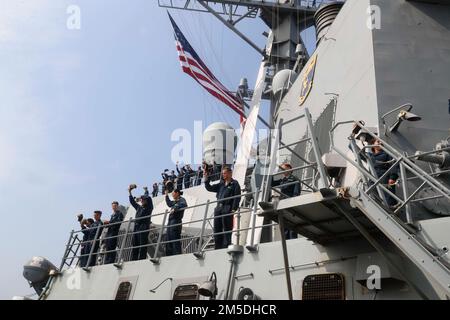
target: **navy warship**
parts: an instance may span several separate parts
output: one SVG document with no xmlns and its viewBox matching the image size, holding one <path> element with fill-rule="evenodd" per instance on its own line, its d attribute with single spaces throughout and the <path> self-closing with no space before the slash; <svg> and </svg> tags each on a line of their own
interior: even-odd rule
<svg viewBox="0 0 450 320">
<path fill-rule="evenodd" d="M 166 256 L 168 208 L 163 195 L 153 198 L 153 209 L 145 260 L 132 260 L 134 226 L 139 219 L 133 206 L 121 208 L 125 216 L 117 236 L 114 263 L 104 264 L 107 249 L 100 244 L 107 238 L 106 231 L 96 234 L 97 252 L 80 253 L 83 243 L 81 229 L 70 232 L 60 264 L 55 265 L 42 257 L 34 257 L 24 268 L 24 276 L 37 293 L 40 300 L 69 299 L 154 300 L 315 300 L 450 299 L 450 82 L 450 0 L 349 0 L 345 1 L 255 0 L 158 0 L 160 8 L 196 11 L 200 14 L 212 14 L 261 54 L 260 68 L 252 90 L 243 78 L 237 91 L 247 106 L 245 126 L 236 145 L 237 134 L 228 134 L 232 128 L 226 123 L 213 123 L 204 133 L 204 158 L 207 163 L 234 166 L 234 177 L 241 187 L 239 208 L 233 215 L 232 244 L 224 249 L 214 250 L 214 209 L 219 201 L 202 184 L 183 190 L 188 203 L 182 222 L 182 254 Z M 262 49 L 239 30 L 238 23 L 244 19 L 262 19 L 267 28 L 267 45 Z M 302 188 L 299 195 L 287 198 L 273 182 L 285 173 L 279 166 L 286 162 Z M 308 51 L 300 33 L 309 28 L 315 28 L 317 38 L 314 53 Z M 269 135 L 252 148 L 257 128 L 262 125 L 268 128 Z M 386 155 L 381 173 L 371 153 L 374 149 Z M 270 119 L 262 119 L 260 109 L 263 102 L 270 104 Z M 286 239 L 286 230 L 299 235 L 297 239 Z M 83 257 L 89 260 L 88 266 L 79 264 Z M 224 136 L 233 143 L 223 143 Z M 396 179 L 386 179 L 394 173 Z"/>
</svg>

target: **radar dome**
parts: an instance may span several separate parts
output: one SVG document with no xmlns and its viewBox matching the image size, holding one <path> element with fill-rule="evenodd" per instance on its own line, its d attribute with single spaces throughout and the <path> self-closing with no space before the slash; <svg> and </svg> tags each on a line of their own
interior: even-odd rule
<svg viewBox="0 0 450 320">
<path fill-rule="evenodd" d="M 297 77 L 297 73 L 292 70 L 286 69 L 280 71 L 274 76 L 272 84 L 272 91 L 275 96 L 279 96 L 281 93 L 281 95 L 289 89 L 293 84 Z"/>
<path fill-rule="evenodd" d="M 229 125 L 225 123 L 219 122 L 218 123 L 214 123 L 207 127 L 203 135 L 203 155 L 204 161 L 209 164 L 232 164 L 234 160 L 234 155 L 237 144 L 237 136 L 235 130 Z"/>
</svg>

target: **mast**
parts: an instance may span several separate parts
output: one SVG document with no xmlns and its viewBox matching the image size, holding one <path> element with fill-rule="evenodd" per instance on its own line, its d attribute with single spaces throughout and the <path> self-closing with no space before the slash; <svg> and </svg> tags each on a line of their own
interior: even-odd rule
<svg viewBox="0 0 450 320">
<path fill-rule="evenodd" d="M 300 71 L 308 59 L 306 48 L 301 37 L 301 32 L 314 24 L 314 15 L 322 1 L 308 0 L 261 1 L 251 0 L 199 0 L 195 1 L 187 0 L 158 0 L 159 7 L 207 13 L 213 15 L 262 56 L 262 62 L 259 70 L 259 74 L 251 100 L 249 114 L 246 127 L 242 133 L 241 142 L 237 155 L 234 177 L 243 189 L 250 156 L 251 145 L 255 136 L 257 118 L 260 118 L 259 113 L 262 98 L 270 102 L 270 119 L 263 121 L 271 130 L 275 127 L 274 119 L 279 102 L 279 97 L 274 95 L 272 91 L 272 79 L 280 71 L 286 69 Z M 259 16 L 271 31 L 263 33 L 267 36 L 267 42 L 265 48 L 261 48 L 237 28 L 237 24 L 244 19 L 253 19 Z M 248 227 L 256 217 L 241 220 L 241 227 Z M 242 233 L 240 244 L 248 244 L 246 231 Z M 256 199 L 257 203 L 262 199 L 264 193 L 260 193 L 260 199 Z M 263 185 L 254 185 L 258 190 Z M 255 242 L 260 242 L 259 234 Z M 264 174 L 264 172 L 256 173 L 252 175 L 259 174 Z M 262 166 L 267 167 L 267 162 Z"/>
<path fill-rule="evenodd" d="M 287 69 L 300 71 L 303 65 L 298 63 L 297 55 L 303 55 L 306 62 L 307 56 L 305 46 L 300 34 L 304 30 L 314 25 L 314 15 L 320 5 L 327 1 L 321 0 L 294 0 L 274 1 L 240 0 L 217 0 L 213 1 L 207 0 L 158 0 L 158 5 L 163 8 L 185 10 L 212 14 L 226 26 L 260 54 L 265 61 L 268 70 L 267 89 L 270 89 L 272 77 L 281 70 Z M 267 35 L 267 43 L 265 48 L 261 48 L 237 28 L 238 23 L 245 19 L 253 19 L 259 16 L 271 31 L 263 34 Z M 273 128 L 273 117 L 276 112 L 277 102 L 269 90 L 265 90 L 262 98 L 271 101 L 270 118 L 267 122 Z"/>
</svg>

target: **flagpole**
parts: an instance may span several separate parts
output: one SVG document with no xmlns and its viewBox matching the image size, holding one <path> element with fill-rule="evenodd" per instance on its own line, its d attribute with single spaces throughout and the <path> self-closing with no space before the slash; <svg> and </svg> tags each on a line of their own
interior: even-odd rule
<svg viewBox="0 0 450 320">
<path fill-rule="evenodd" d="M 266 128 L 272 129 L 272 127 L 259 115 L 258 114 L 258 119 L 266 126 L 268 127 Z M 244 106 L 248 109 L 250 109 L 250 106 L 244 101 L 243 100 Z"/>
</svg>

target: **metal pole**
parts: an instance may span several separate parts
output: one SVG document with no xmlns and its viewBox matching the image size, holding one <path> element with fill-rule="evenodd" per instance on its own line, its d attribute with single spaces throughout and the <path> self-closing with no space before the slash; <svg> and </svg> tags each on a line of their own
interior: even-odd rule
<svg viewBox="0 0 450 320">
<path fill-rule="evenodd" d="M 203 258 L 202 250 L 203 244 L 203 239 L 205 227 L 206 224 L 208 211 L 210 203 L 210 202 L 209 198 L 206 203 L 205 208 L 204 218 L 202 223 L 202 227 L 199 240 L 198 249 L 196 253 L 193 254 L 198 258 Z"/>
<path fill-rule="evenodd" d="M 70 244 L 71 241 L 74 233 L 74 230 L 72 230 L 70 234 L 70 236 L 66 245 L 65 253 L 64 253 L 59 270 L 61 271 L 63 269 L 67 256 Z"/>
<path fill-rule="evenodd" d="M 117 263 L 114 263 L 114 266 L 118 268 L 121 268 L 122 266 L 122 257 L 124 248 L 127 241 L 129 232 L 131 225 L 131 218 L 129 218 L 128 223 L 125 234 L 122 241 L 121 246 L 117 260 Z"/>
<path fill-rule="evenodd" d="M 252 212 L 253 217 L 251 235 L 251 241 L 250 246 L 253 247 L 254 245 L 255 228 L 256 222 L 256 216 L 258 208 L 259 193 L 259 189 L 258 188 L 255 192 L 253 207 L 253 214 Z"/>
<path fill-rule="evenodd" d="M 327 178 L 327 177 L 322 161 L 316 138 L 314 134 L 312 120 L 308 108 L 305 107 L 305 114 L 308 126 L 309 133 L 311 137 L 311 141 L 313 148 L 314 153 L 316 160 L 317 166 L 317 170 L 318 170 L 321 177 L 319 181 L 319 188 L 324 188 L 328 187 Z"/>
<path fill-rule="evenodd" d="M 231 282 L 233 279 L 233 272 L 235 264 L 235 256 L 236 255 L 232 254 L 231 259 L 231 263 L 229 271 L 225 296 L 225 300 L 230 300 L 229 293 L 230 295 Z"/>
<path fill-rule="evenodd" d="M 405 205 L 408 209 L 409 204 L 411 201 L 420 190 L 425 186 L 427 182 L 423 182 L 412 194 L 408 196 L 408 198 L 404 200 L 403 204 L 396 209 L 395 209 L 394 213 L 395 213 L 399 212 Z M 408 210 L 407 212 L 407 223 L 411 223 L 412 221 L 410 216 L 408 221 Z M 441 195 L 440 197 L 442 197 Z M 410 212 L 409 213 L 410 215 Z"/>
<path fill-rule="evenodd" d="M 77 235 L 74 237 L 74 241 L 72 243 L 71 247 L 71 251 L 74 255 L 71 259 L 69 265 L 68 263 L 69 268 L 72 264 L 77 255 L 79 249 L 81 245 L 81 241 L 79 241 L 79 239 Z M 72 250 L 73 246 L 78 239 L 78 241 L 77 246 L 75 250 Z M 67 258 L 66 259 L 67 261 Z"/>
<path fill-rule="evenodd" d="M 289 300 L 293 300 L 292 288 L 291 281 L 288 255 L 286 241 L 285 234 L 285 230 L 283 214 L 279 212 L 278 217 L 280 229 L 282 246 L 284 262 L 284 266 L 286 277 L 286 278 L 288 293 Z"/>
<path fill-rule="evenodd" d="M 237 240 L 236 244 L 239 245 L 240 243 L 240 222 L 241 216 L 240 209 L 239 207 L 237 214 L 237 225 L 236 240 Z"/>
<path fill-rule="evenodd" d="M 154 257 L 150 260 L 154 263 L 159 263 L 158 254 L 161 241 L 164 230 L 167 217 L 169 211 L 167 210 L 166 209 L 164 216 L 160 231 L 158 238 L 157 244 L 155 250 Z"/>
<path fill-rule="evenodd" d="M 83 270 L 88 271 L 90 267 L 90 263 L 92 258 L 92 254 L 95 248 L 95 246 L 100 229 L 101 229 L 100 226 L 98 226 L 96 232 L 94 240 L 92 244 L 91 250 L 90 251 L 89 256 L 86 267 L 82 269 L 85 269 Z"/>
</svg>

